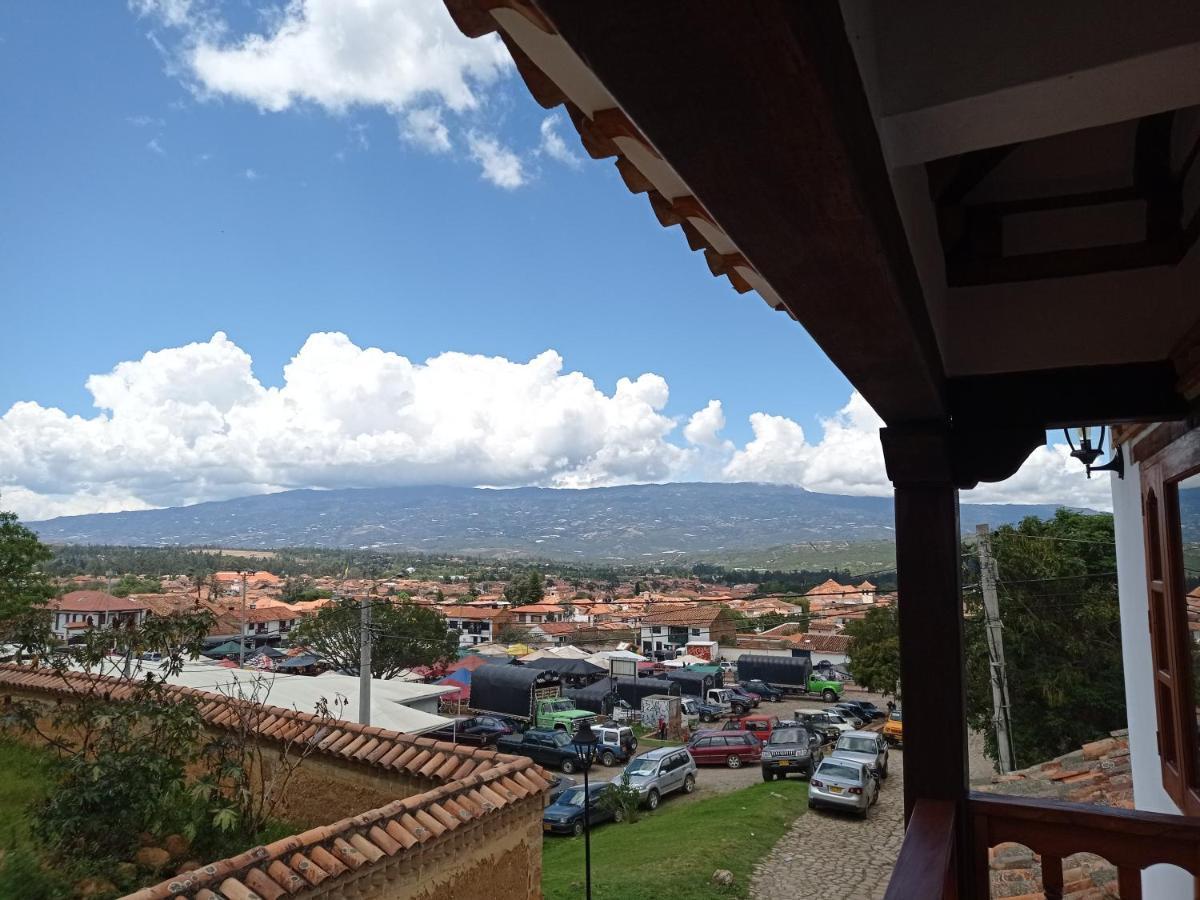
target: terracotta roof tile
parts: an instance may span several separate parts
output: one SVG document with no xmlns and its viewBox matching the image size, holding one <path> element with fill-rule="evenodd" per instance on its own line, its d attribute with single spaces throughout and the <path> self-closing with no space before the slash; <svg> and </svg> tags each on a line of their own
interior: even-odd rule
<svg viewBox="0 0 1200 900">
<path fill-rule="evenodd" d="M 376 727 L 337 721 L 317 727 L 318 720 L 310 714 L 269 707 L 262 726 L 278 738 L 300 734 L 319 741 L 317 752 L 337 755 L 337 747 L 361 764 L 394 771 L 402 769 L 445 782 L 428 791 L 226 858 L 129 895 L 134 900 L 250 900 L 255 897 L 271 900 L 303 894 L 324 881 L 372 865 L 399 853 L 420 852 L 421 846 L 493 812 L 540 795 L 549 785 L 540 769 L 529 759 L 407 736 Z M 0 684 L 57 695 L 68 695 L 71 682 L 81 686 L 96 681 L 113 696 L 129 695 L 133 688 L 110 678 L 0 664 Z M 215 728 L 238 718 L 231 701 L 199 691 L 170 689 L 167 695 L 197 697 L 202 716 Z"/>
</svg>

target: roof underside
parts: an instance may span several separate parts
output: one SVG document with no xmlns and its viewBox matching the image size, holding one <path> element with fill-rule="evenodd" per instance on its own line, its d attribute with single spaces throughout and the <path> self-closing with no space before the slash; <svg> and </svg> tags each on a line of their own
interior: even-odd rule
<svg viewBox="0 0 1200 900">
<path fill-rule="evenodd" d="M 691 249 L 703 252 L 711 271 L 799 321 L 888 424 L 946 422 L 1020 427 L 1178 417 L 1187 410 L 1177 364 L 1197 342 L 1200 208 L 1200 4 L 1165 0 L 1129 7 L 1115 0 L 1090 5 L 1013 3 L 968 10 L 947 0 L 898 5 L 846 0 L 839 5 L 762 0 L 737 4 L 555 0 L 445 0 L 467 35 L 500 34 L 534 98 L 546 108 L 564 105 L 589 155 L 614 160 L 628 189 L 646 195 L 661 224 L 680 226 Z"/>
</svg>

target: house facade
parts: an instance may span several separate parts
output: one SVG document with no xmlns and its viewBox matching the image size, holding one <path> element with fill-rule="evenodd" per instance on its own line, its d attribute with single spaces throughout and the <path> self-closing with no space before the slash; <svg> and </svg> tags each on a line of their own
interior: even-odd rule
<svg viewBox="0 0 1200 900">
<path fill-rule="evenodd" d="M 445 616 L 450 629 L 459 633 L 459 646 L 465 648 L 497 641 L 502 631 L 514 621 L 510 610 L 488 606 L 476 606 L 463 604 L 441 606 L 436 609 Z"/>
<path fill-rule="evenodd" d="M 102 591 L 83 590 L 70 592 L 49 602 L 46 607 L 51 613 L 51 627 L 56 637 L 65 642 L 92 629 L 104 630 L 121 627 L 127 624 L 140 625 L 149 613 L 147 606 L 131 599 L 115 597 Z"/>
<path fill-rule="evenodd" d="M 730 611 L 723 606 L 712 604 L 649 612 L 639 623 L 642 653 L 659 657 L 673 656 L 689 643 L 715 641 L 719 647 L 733 647 L 736 639 L 736 620 Z"/>
</svg>

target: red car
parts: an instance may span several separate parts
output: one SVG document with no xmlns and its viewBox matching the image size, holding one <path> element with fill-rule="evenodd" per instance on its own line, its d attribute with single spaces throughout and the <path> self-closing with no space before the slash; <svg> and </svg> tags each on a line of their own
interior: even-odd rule
<svg viewBox="0 0 1200 900">
<path fill-rule="evenodd" d="M 688 747 L 689 752 L 697 765 L 724 765 L 732 769 L 740 768 L 744 764 L 759 764 L 761 757 L 761 742 L 749 732 L 744 731 L 722 731 L 718 733 L 701 734 L 693 738 Z"/>
</svg>

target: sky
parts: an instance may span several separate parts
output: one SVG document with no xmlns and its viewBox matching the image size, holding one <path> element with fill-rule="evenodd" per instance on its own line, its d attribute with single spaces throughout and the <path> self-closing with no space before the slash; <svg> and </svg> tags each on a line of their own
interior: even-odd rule
<svg viewBox="0 0 1200 900">
<path fill-rule="evenodd" d="M 588 159 L 564 113 L 534 104 L 498 40 L 463 38 L 438 0 L 299 0 L 263 7 L 244 0 L 136 0 L 102 3 L 44 2 L 8 5 L 0 15 L 0 197 L 0 291 L 4 312 L 0 405 L 0 506 L 27 518 L 177 505 L 285 489 L 417 484 L 588 486 L 693 479 L 781 482 L 834 493 L 887 495 L 875 415 L 796 323 L 712 275 L 678 230 L 660 228 L 644 197 L 630 195 L 609 160 Z M 1108 490 L 1053 445 L 1038 451 L 1013 480 L 966 494 L 963 499 L 1109 506 Z"/>
</svg>

